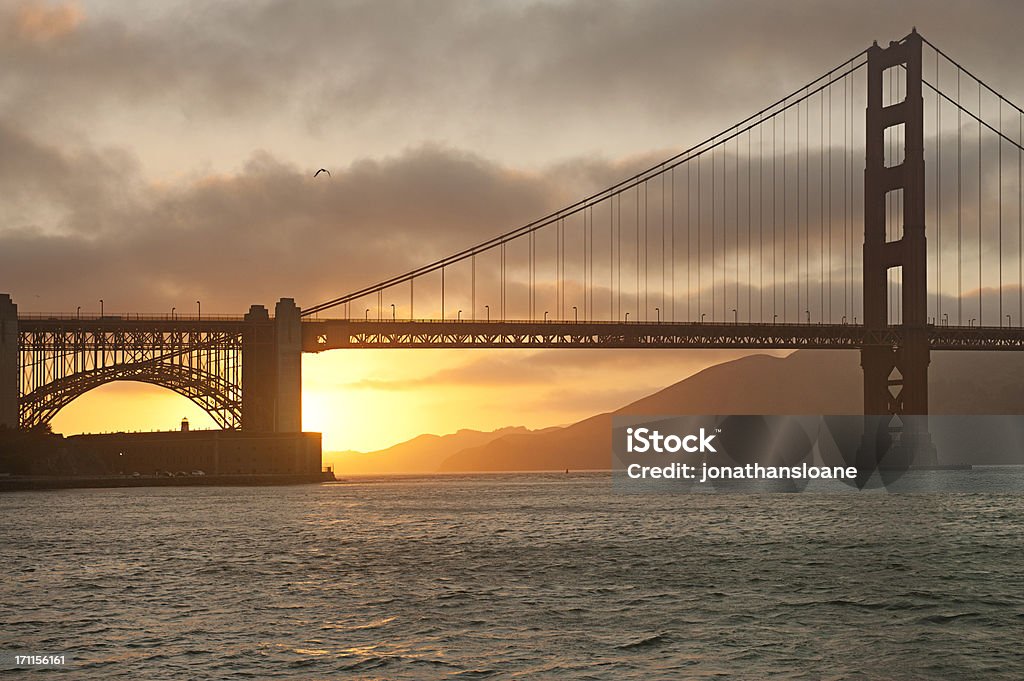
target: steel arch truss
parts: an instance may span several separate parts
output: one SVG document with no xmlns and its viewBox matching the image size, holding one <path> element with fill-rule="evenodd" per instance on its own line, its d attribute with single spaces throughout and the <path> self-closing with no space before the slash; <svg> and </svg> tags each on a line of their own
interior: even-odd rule
<svg viewBox="0 0 1024 681">
<path fill-rule="evenodd" d="M 48 423 L 64 407 L 78 397 L 99 386 L 118 380 L 138 381 L 167 388 L 189 399 L 202 408 L 224 429 L 240 429 L 242 421 L 242 392 L 241 387 L 243 327 L 229 323 L 152 323 L 120 320 L 83 323 L 63 320 L 23 322 L 19 325 L 21 365 L 19 410 L 21 427 L 30 428 Z"/>
</svg>

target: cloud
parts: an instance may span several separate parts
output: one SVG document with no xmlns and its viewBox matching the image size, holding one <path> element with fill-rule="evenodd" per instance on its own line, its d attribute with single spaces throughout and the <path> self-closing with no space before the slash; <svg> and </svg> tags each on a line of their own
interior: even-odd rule
<svg viewBox="0 0 1024 681">
<path fill-rule="evenodd" d="M 255 152 L 237 172 L 200 175 L 171 183 L 146 182 L 133 155 L 122 149 L 95 149 L 83 143 L 59 148 L 0 123 L 0 177 L 8 193 L 0 209 L 5 227 L 0 233 L 0 265 L 16 298 L 51 311 L 68 310 L 104 297 L 110 309 L 152 311 L 203 299 L 207 310 L 229 312 L 292 295 L 305 307 L 409 270 L 520 225 L 655 162 L 651 156 L 614 161 L 591 158 L 560 162 L 537 171 L 521 170 L 475 154 L 434 145 L 415 148 L 394 156 L 362 159 L 319 177 L 266 151 Z M 632 318 L 665 319 L 696 319 L 701 312 L 718 319 L 746 318 L 748 298 L 757 314 L 761 313 L 760 269 L 772 266 L 763 250 L 754 255 L 750 282 L 743 264 L 746 258 L 746 225 L 727 229 L 723 261 L 704 264 L 700 296 L 696 286 L 696 235 L 685 231 L 679 215 L 675 305 L 668 291 L 661 298 L 660 183 L 653 183 L 647 210 L 651 230 L 645 251 L 650 274 L 642 290 L 646 313 L 635 310 L 636 192 L 623 195 L 622 249 L 624 294 L 616 318 L 632 309 Z M 535 317 L 574 318 L 573 305 L 586 317 L 581 283 L 582 223 L 579 216 L 566 221 L 564 264 L 570 280 L 561 293 L 549 282 L 559 266 L 551 227 L 537 237 Z M 798 277 L 792 253 L 779 275 L 788 277 L 791 299 L 799 277 L 816 319 L 820 317 L 818 254 L 828 246 L 818 240 L 817 220 L 824 211 L 812 181 L 799 237 L 811 265 Z M 833 245 L 833 275 L 853 292 L 853 312 L 846 311 L 845 297 L 833 288 L 833 319 L 857 314 L 860 238 L 856 211 L 852 217 L 852 252 L 839 234 Z M 976 257 L 976 188 L 968 182 L 961 205 L 944 198 L 942 247 L 947 291 L 957 212 L 966 214 L 964 263 Z M 591 223 L 596 238 L 590 302 L 594 318 L 608 319 L 609 281 L 607 239 L 610 215 L 600 205 Z M 507 248 L 506 316 L 527 318 L 528 274 L 525 239 Z M 500 315 L 498 252 L 479 255 L 476 272 L 476 315 Z M 470 262 L 447 268 L 447 316 L 459 308 L 472 317 Z M 417 316 L 440 314 L 438 273 L 417 281 Z M 1016 210 L 1004 210 L 1004 265 L 1016 271 Z M 983 223 L 987 251 L 997 242 L 999 219 L 987 195 Z M 408 292 L 405 286 L 388 291 L 382 305 L 407 310 Z M 752 237 L 753 248 L 772 250 L 766 222 Z M 789 203 L 795 205 L 794 151 L 779 165 L 790 169 Z M 703 203 L 705 256 L 711 237 L 710 200 Z M 837 200 L 831 204 L 833 225 L 846 223 L 845 205 Z M 708 282 L 722 282 L 722 262 L 731 267 L 726 289 L 712 294 Z M 696 200 L 675 185 L 680 212 Z M 807 307 L 789 299 L 786 308 L 791 322 Z M 352 309 L 357 316 L 364 303 L 376 314 L 376 301 L 362 301 Z M 796 224 L 790 214 L 788 238 L 797 243 Z M 990 140 L 984 150 L 987 159 L 996 158 Z M 948 132 L 943 148 L 956 148 Z M 745 158 L 735 168 L 745 178 Z M 964 154 L 967 170 L 976 160 Z M 982 282 L 990 286 L 994 270 Z"/>
<path fill-rule="evenodd" d="M 317 177 L 266 152 L 256 152 L 238 173 L 209 175 L 170 184 L 144 183 L 130 154 L 81 146 L 76 151 L 61 150 L 0 124 L 0 175 L 8 191 L 0 209 L 5 226 L 0 232 L 0 268 L 16 294 L 39 294 L 54 309 L 72 309 L 83 300 L 105 297 L 115 308 L 146 309 L 202 295 L 226 310 L 243 309 L 251 302 L 288 294 L 308 303 L 419 265 L 528 221 L 565 201 L 570 192 L 554 173 L 518 171 L 472 154 L 435 146 L 418 147 L 395 157 L 362 160 Z"/>
<path fill-rule="evenodd" d="M 15 30 L 18 37 L 28 42 L 43 43 L 66 36 L 78 28 L 85 17 L 78 2 L 69 2 L 50 7 L 35 0 L 30 0 L 17 6 L 14 21 Z"/>
<path fill-rule="evenodd" d="M 86 19 L 76 5 L 14 4 L 0 10 L 0 33 L 16 36 L 26 21 L 49 40 L 0 40 L 0 105 L 12 119 L 65 134 L 101 130 L 106 140 L 129 137 L 134 147 L 145 148 L 143 163 L 157 165 L 180 147 L 202 155 L 205 145 L 215 145 L 212 163 L 236 162 L 258 145 L 289 162 L 326 145 L 358 157 L 434 142 L 502 159 L 551 161 L 603 151 L 611 156 L 687 142 L 728 125 L 866 47 L 871 41 L 898 38 L 915 24 L 1013 98 L 1024 93 L 1011 65 L 1024 60 L 1024 48 L 1013 32 L 1024 17 L 1024 6 L 996 1 L 976 3 L 967 24 L 959 7 L 918 0 L 895 4 L 873 0 L 861 3 L 796 1 L 783 4 L 749 0 L 712 3 L 606 2 L 599 9 L 585 0 L 519 3 L 369 1 L 292 3 L 270 0 L 258 3 L 162 3 L 160 12 L 141 5 L 91 9 Z M 160 135 L 182 136 L 174 145 L 158 142 Z"/>
<path fill-rule="evenodd" d="M 0 8 L 0 32 L 10 35 L 26 23 L 54 36 L 46 41 L 0 41 L 0 56 L 8 66 L 0 76 L 0 177 L 6 192 L 0 207 L 0 266 L 15 294 L 57 310 L 102 297 L 125 309 L 158 309 L 201 298 L 228 312 L 291 294 L 305 306 L 405 271 L 525 223 L 670 154 L 666 151 L 565 157 L 554 153 L 539 167 L 480 152 L 490 141 L 458 146 L 439 141 L 351 158 L 348 151 L 321 150 L 313 168 L 296 162 L 277 114 L 301 103 L 303 111 L 334 110 L 346 117 L 396 123 L 394 138 L 406 137 L 410 125 L 423 127 L 416 135 L 442 140 L 449 124 L 467 129 L 513 119 L 516 146 L 540 146 L 611 116 L 616 140 L 636 126 L 655 128 L 667 114 L 723 118 L 783 89 L 775 72 L 791 74 L 880 28 L 882 3 L 866 3 L 835 32 L 811 30 L 832 24 L 838 10 L 815 3 L 610 3 L 599 13 L 587 2 L 496 4 L 373 2 L 283 4 L 271 0 L 258 5 L 171 6 L 150 15 L 90 8 L 89 17 L 76 5 L 14 4 Z M 184 164 L 172 178 L 148 177 L 145 140 L 128 136 L 115 146 L 93 139 L 91 113 L 118 104 L 117 118 L 180 109 L 197 129 L 244 135 L 246 155 L 231 167 Z M 570 317 L 582 301 L 582 288 L 571 282 L 561 294 L 543 281 L 556 266 L 549 229 L 536 261 L 543 288 L 534 313 Z M 610 216 L 596 213 L 595 316 L 607 315 L 608 275 L 602 250 Z M 526 268 L 522 244 L 514 245 L 507 284 L 510 315 L 524 316 Z M 486 302 L 497 313 L 495 252 L 479 261 L 477 315 Z M 446 310 L 469 309 L 469 265 L 447 270 L 451 298 Z M 153 126 L 146 137 L 202 155 L 198 140 Z M 566 239 L 568 274 L 579 275 L 580 222 L 568 221 Z M 635 256 L 634 196 L 625 194 L 624 258 Z M 800 235 L 812 255 L 819 250 L 816 193 Z M 439 310 L 436 282 L 425 280 L 417 295 L 422 311 Z M 928 18 L 936 32 L 963 26 L 942 8 L 933 8 Z M 984 15 L 974 29 L 1000 36 L 1005 24 Z M 667 313 L 672 299 L 654 295 L 644 314 Z M 735 288 L 729 296 L 758 298 L 757 280 Z M 745 255 L 745 243 L 733 232 L 725 256 Z M 658 185 L 652 185 L 651 221 L 659 223 Z M 646 256 L 660 268 L 660 245 L 655 238 Z M 692 317 L 707 310 L 687 291 Z M 334 176 L 312 179 L 312 169 L 328 165 Z M 943 204 L 945 228 L 955 219 L 949 200 Z M 965 207 L 976 201 L 970 182 L 964 189 Z M 985 212 L 986 240 L 998 222 Z M 897 10 L 907 15 L 925 5 L 910 2 Z M 992 14 L 1008 18 L 1015 11 L 1002 6 Z M 722 316 L 735 306 L 715 299 Z M 404 304 L 404 289 L 385 302 Z M 834 202 L 833 221 L 845 206 Z M 794 168 L 792 150 L 783 165 Z M 980 40 L 967 43 L 978 55 Z"/>
</svg>

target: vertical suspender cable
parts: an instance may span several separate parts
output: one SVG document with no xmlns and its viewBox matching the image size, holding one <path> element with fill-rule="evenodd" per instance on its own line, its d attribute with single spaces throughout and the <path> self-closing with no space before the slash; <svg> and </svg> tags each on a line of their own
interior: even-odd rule
<svg viewBox="0 0 1024 681">
<path fill-rule="evenodd" d="M 670 264 L 671 272 L 671 321 L 676 322 L 675 308 L 676 300 L 676 274 L 675 270 L 676 256 L 676 230 L 675 207 L 675 188 L 674 167 L 670 169 L 671 175 L 670 183 L 671 197 L 671 250 Z"/>
<path fill-rule="evenodd" d="M 795 224 L 796 230 L 795 252 L 796 260 L 796 320 L 798 324 L 801 319 L 801 305 L 802 299 L 801 280 L 801 176 L 802 163 L 801 155 L 801 133 L 800 114 L 801 108 L 805 108 L 805 122 L 806 120 L 806 102 L 797 105 L 796 144 L 796 189 L 795 193 L 796 207 L 796 220 Z"/>
<path fill-rule="evenodd" d="M 637 216 L 636 220 L 637 256 L 637 264 L 636 268 L 637 280 L 637 298 L 636 311 L 637 321 L 640 321 L 640 182 L 637 182 Z"/>
<path fill-rule="evenodd" d="M 819 322 L 823 322 L 825 317 L 825 283 L 824 268 L 825 264 L 824 249 L 825 242 L 824 233 L 825 214 L 824 209 L 825 204 L 824 163 L 825 152 L 824 147 L 824 93 L 820 93 L 819 98 L 819 112 L 820 116 L 819 127 L 819 183 L 820 187 L 819 196 L 819 280 L 819 301 L 820 309 Z"/>
<path fill-rule="evenodd" d="M 935 287 L 936 305 L 936 311 L 935 324 L 938 325 L 942 316 L 941 302 L 942 276 L 941 228 L 942 224 L 942 188 L 941 184 L 942 168 L 941 142 L 942 138 L 941 115 L 942 102 L 939 93 L 940 76 L 939 63 L 939 55 L 936 50 L 936 65 L 935 69 L 936 89 L 936 181 L 935 189 L 936 199 L 936 283 Z"/>
<path fill-rule="evenodd" d="M 763 240 L 763 194 L 764 184 L 763 177 L 764 165 L 763 161 L 764 155 L 764 137 L 763 132 L 764 128 L 762 118 L 759 116 L 758 128 L 759 132 L 759 179 L 758 183 L 759 195 L 758 207 L 759 211 L 758 227 L 759 233 L 759 321 L 763 323 L 764 319 L 764 263 Z"/>
<path fill-rule="evenodd" d="M 752 230 L 753 224 L 752 213 L 752 135 L 748 130 L 747 135 L 747 160 L 746 164 L 747 176 L 747 257 L 748 261 L 747 284 L 748 301 L 747 310 L 748 323 L 752 322 Z"/>
<path fill-rule="evenodd" d="M 958 244 L 957 248 L 958 294 L 958 325 L 963 325 L 963 298 L 962 257 L 962 141 L 962 108 L 960 107 L 961 75 L 959 65 L 957 71 L 957 194 L 957 234 Z"/>
<path fill-rule="evenodd" d="M 844 225 L 844 316 L 847 322 L 851 322 L 852 302 L 852 292 L 850 288 L 851 273 L 854 267 L 854 251 L 855 247 L 851 230 L 853 210 L 854 188 L 852 161 L 854 154 L 850 151 L 853 144 L 853 98 L 850 93 L 852 76 L 848 75 L 844 77 L 843 130 L 844 141 L 843 164 L 843 203 Z"/>
<path fill-rule="evenodd" d="M 777 315 L 777 246 L 778 242 L 777 237 L 777 209 L 776 205 L 777 201 L 777 147 L 776 143 L 777 139 L 777 120 L 773 116 L 772 151 L 772 221 L 772 296 L 773 324 Z"/>
</svg>

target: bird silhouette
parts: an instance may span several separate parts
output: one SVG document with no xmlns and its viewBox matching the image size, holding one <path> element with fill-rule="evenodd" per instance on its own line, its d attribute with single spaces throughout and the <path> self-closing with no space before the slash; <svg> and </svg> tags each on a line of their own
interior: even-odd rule
<svg viewBox="0 0 1024 681">
<path fill-rule="evenodd" d="M 327 169 L 321 168 L 314 174 L 314 177 L 316 177 L 321 173 L 325 173 L 329 176 L 331 175 L 329 171 Z"/>
</svg>

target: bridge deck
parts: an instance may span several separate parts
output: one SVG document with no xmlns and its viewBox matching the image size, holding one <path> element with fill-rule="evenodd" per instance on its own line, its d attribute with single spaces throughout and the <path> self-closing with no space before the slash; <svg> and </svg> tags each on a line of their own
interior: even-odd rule
<svg viewBox="0 0 1024 681">
<path fill-rule="evenodd" d="M 412 321 L 390 320 L 307 320 L 303 320 L 303 352 L 312 353 L 335 349 L 369 348 L 699 348 L 772 349 L 858 349 L 867 345 L 895 346 L 901 342 L 904 330 L 896 325 L 880 332 L 869 332 L 863 325 L 841 324 L 656 323 L 648 322 L 483 321 L 427 320 Z M 931 350 L 1024 350 L 1024 328 L 1013 327 L 941 326 L 928 325 L 927 329 Z"/>
<path fill-rule="evenodd" d="M 439 320 L 378 320 L 344 319 L 314 320 L 303 319 L 303 352 L 314 353 L 336 349 L 371 348 L 717 348 L 756 349 L 858 349 L 866 345 L 899 346 L 905 333 L 900 325 L 873 332 L 857 324 L 798 324 L 638 322 L 503 321 Z M 248 323 L 237 317 L 220 316 L 175 318 L 135 314 L 85 318 L 62 316 L 19 316 L 19 329 L 24 332 L 73 333 L 77 331 L 166 334 L 201 333 L 239 333 Z M 1024 350 L 1024 328 L 1010 327 L 928 325 L 927 330 L 932 350 Z"/>
</svg>

